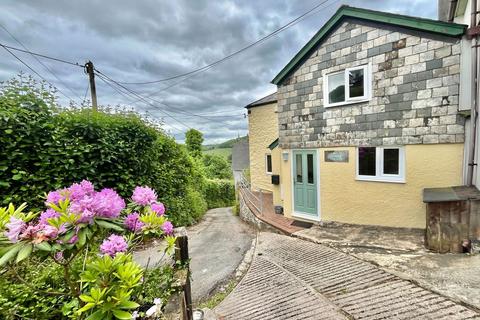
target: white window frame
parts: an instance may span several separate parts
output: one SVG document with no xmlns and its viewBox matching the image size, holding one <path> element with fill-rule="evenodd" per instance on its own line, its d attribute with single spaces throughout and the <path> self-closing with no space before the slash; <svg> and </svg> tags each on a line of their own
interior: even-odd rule
<svg viewBox="0 0 480 320">
<path fill-rule="evenodd" d="M 384 146 L 380 147 L 375 147 L 376 157 L 375 170 L 376 168 L 376 176 L 362 175 L 359 174 L 359 147 L 356 148 L 356 180 L 363 181 L 389 182 L 394 183 L 405 183 L 405 151 L 403 146 Z M 384 167 L 384 149 L 399 149 L 399 175 L 385 174 L 383 173 Z"/>
<path fill-rule="evenodd" d="M 265 171 L 267 175 L 272 175 L 273 173 L 273 160 L 272 155 L 267 153 L 266 155 L 265 153 Z M 268 170 L 268 156 L 270 156 L 271 162 L 272 171 L 270 173 Z"/>
<path fill-rule="evenodd" d="M 344 70 L 327 74 L 324 75 L 323 87 L 324 95 L 324 107 L 333 107 L 352 104 L 361 102 L 365 102 L 371 100 L 372 96 L 372 70 L 370 62 L 369 64 L 348 68 L 344 69 Z M 345 101 L 341 102 L 329 103 L 328 77 L 339 74 L 344 73 L 345 89 Z M 364 96 L 358 97 L 350 98 L 349 85 L 349 80 L 348 73 L 355 70 L 364 70 Z"/>
</svg>

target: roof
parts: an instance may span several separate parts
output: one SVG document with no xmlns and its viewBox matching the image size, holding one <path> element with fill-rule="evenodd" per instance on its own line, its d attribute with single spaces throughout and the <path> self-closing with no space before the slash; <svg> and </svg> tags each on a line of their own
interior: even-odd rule
<svg viewBox="0 0 480 320">
<path fill-rule="evenodd" d="M 262 98 L 253 102 L 246 106 L 244 107 L 248 109 L 250 108 L 259 106 L 275 102 L 277 102 L 277 92 L 275 92 Z"/>
<path fill-rule="evenodd" d="M 272 150 L 278 146 L 279 142 L 279 138 L 275 139 L 268 147 L 271 151 Z"/>
<path fill-rule="evenodd" d="M 280 72 L 271 82 L 277 85 L 283 81 L 317 46 L 320 43 L 329 35 L 332 30 L 347 18 L 351 18 L 380 23 L 436 34 L 453 37 L 461 37 L 464 33 L 467 26 L 459 24 L 451 23 L 435 20 L 408 16 L 346 6 L 345 5 L 340 7 L 337 11 L 312 38 L 294 57 Z"/>
<path fill-rule="evenodd" d="M 248 140 L 240 140 L 233 145 L 232 150 L 232 168 L 234 171 L 237 170 L 243 170 L 249 168 L 249 144 Z"/>
</svg>

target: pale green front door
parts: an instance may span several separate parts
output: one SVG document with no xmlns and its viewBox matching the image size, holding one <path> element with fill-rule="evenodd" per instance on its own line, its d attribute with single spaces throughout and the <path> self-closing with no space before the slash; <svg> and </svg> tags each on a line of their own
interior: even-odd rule
<svg viewBox="0 0 480 320">
<path fill-rule="evenodd" d="M 317 195 L 318 197 L 317 164 L 317 158 L 316 151 L 313 151 L 293 151 L 293 177 L 294 199 L 294 209 L 295 213 L 305 214 L 317 219 L 318 216 L 318 202 Z"/>
</svg>

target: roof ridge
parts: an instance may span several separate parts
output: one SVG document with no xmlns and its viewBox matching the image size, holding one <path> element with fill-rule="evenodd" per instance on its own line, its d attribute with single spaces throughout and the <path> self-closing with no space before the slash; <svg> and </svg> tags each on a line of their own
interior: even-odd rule
<svg viewBox="0 0 480 320">
<path fill-rule="evenodd" d="M 410 16 L 393 13 L 342 5 L 335 13 L 319 30 L 300 50 L 289 62 L 275 77 L 271 82 L 277 85 L 285 79 L 290 73 L 303 59 L 314 48 L 328 35 L 330 31 L 346 18 L 351 18 L 380 23 L 393 25 L 405 28 L 427 32 L 434 34 L 440 34 L 451 37 L 458 37 L 463 35 L 467 26 L 459 24 L 424 18 Z"/>
<path fill-rule="evenodd" d="M 275 92 L 274 92 L 263 97 L 252 102 L 246 106 L 244 107 L 246 108 L 250 108 L 250 107 L 262 105 L 270 103 L 277 101 L 277 96 L 276 98 L 277 92 L 276 90 Z"/>
</svg>

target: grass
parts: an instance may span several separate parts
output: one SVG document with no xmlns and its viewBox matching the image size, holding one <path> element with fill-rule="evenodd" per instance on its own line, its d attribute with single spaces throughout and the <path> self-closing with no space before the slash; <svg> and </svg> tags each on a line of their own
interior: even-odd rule
<svg viewBox="0 0 480 320">
<path fill-rule="evenodd" d="M 236 286 L 238 282 L 232 279 L 226 286 L 224 291 L 218 292 L 215 294 L 208 300 L 202 303 L 199 307 L 201 309 L 205 308 L 212 309 L 214 308 L 224 300 L 233 290 Z"/>
<path fill-rule="evenodd" d="M 232 151 L 232 149 L 230 148 L 214 148 L 216 149 L 204 150 L 203 153 L 206 154 L 211 154 L 218 155 L 228 160 L 228 156 L 231 155 Z"/>
</svg>

